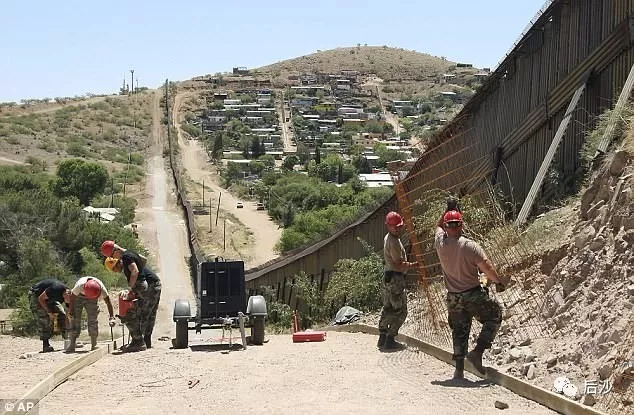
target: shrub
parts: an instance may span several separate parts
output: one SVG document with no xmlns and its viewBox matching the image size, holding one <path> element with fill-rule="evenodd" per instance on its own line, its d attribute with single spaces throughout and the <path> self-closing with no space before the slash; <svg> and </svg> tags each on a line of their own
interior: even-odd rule
<svg viewBox="0 0 634 415">
<path fill-rule="evenodd" d="M 381 291 L 383 272 L 382 256 L 373 251 L 369 243 L 359 239 L 368 255 L 358 260 L 348 259 L 339 260 L 335 265 L 333 273 L 330 277 L 325 295 L 325 302 L 340 306 L 347 305 L 366 312 L 378 310 L 382 305 Z"/>
</svg>

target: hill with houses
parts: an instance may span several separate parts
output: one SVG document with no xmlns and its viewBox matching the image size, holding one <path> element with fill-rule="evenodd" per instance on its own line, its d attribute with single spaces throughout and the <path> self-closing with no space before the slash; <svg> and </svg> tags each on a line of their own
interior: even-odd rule
<svg viewBox="0 0 634 415">
<path fill-rule="evenodd" d="M 188 115 L 183 127 L 191 135 L 206 140 L 210 156 L 226 165 L 229 160 L 240 167 L 235 174 L 257 179 L 258 167 L 254 170 L 252 161 L 266 154 L 274 158 L 278 167 L 285 166 L 301 171 L 319 153 L 322 158 L 333 151 L 351 163 L 355 160 L 362 179 L 370 185 L 388 185 L 385 174 L 386 163 L 395 159 L 416 158 L 424 148 L 426 139 L 458 112 L 488 75 L 488 70 L 475 68 L 470 63 L 454 63 L 443 58 L 397 48 L 360 46 L 350 48 L 339 48 L 283 61 L 259 68 L 234 67 L 231 72 L 202 76 L 180 83 L 179 87 L 195 92 L 185 104 Z"/>
</svg>

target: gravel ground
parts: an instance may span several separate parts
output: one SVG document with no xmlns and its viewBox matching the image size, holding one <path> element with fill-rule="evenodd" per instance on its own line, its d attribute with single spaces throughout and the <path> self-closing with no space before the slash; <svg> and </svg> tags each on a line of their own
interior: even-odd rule
<svg viewBox="0 0 634 415">
<path fill-rule="evenodd" d="M 391 353 L 379 353 L 375 347 L 376 337 L 372 335 L 328 332 L 326 342 L 293 344 L 290 335 L 269 336 L 264 346 L 250 346 L 246 351 L 236 350 L 226 353 L 227 346 L 215 346 L 208 341 L 213 334 L 202 332 L 206 336 L 197 338 L 203 346 L 180 350 L 171 349 L 169 342 L 158 342 L 156 347 L 145 352 L 107 356 L 76 374 L 46 397 L 40 404 L 40 414 L 83 414 L 95 412 L 110 414 L 150 413 L 154 414 L 193 413 L 274 413 L 278 414 L 317 413 L 348 414 L 353 413 L 376 414 L 388 412 L 404 414 L 424 413 L 449 414 L 497 414 L 500 410 L 493 406 L 497 399 L 510 405 L 504 414 L 550 414 L 554 412 L 534 402 L 522 398 L 503 388 L 474 378 L 461 388 L 446 382 L 453 373 L 453 367 L 412 349 Z M 68 396 L 82 396 L 81 406 L 68 406 Z M 193 338 L 189 345 L 195 345 L 197 340 Z"/>
</svg>

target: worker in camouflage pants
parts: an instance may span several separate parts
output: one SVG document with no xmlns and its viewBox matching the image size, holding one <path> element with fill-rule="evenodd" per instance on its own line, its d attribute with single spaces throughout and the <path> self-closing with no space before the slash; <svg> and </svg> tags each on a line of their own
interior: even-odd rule
<svg viewBox="0 0 634 415">
<path fill-rule="evenodd" d="M 120 247 L 110 241 L 106 241 L 102 246 L 102 253 L 108 256 L 105 261 L 106 267 L 114 272 L 123 272 L 128 282 L 130 289 L 138 300 L 129 316 L 127 315 L 124 321 L 128 327 L 133 341 L 126 347 L 124 351 L 141 351 L 152 347 L 151 338 L 156 319 L 161 292 L 161 282 L 159 278 L 147 265 L 147 260 L 139 254 Z"/>
<path fill-rule="evenodd" d="M 141 328 L 143 337 L 147 347 L 151 347 L 151 338 L 156 319 L 161 293 L 161 284 L 157 276 L 155 281 L 148 285 L 147 289 L 138 293 L 142 298 L 140 317 L 141 315 Z M 143 269 L 147 270 L 147 266 Z"/>
<path fill-rule="evenodd" d="M 402 216 L 396 212 L 389 212 L 386 217 L 386 225 L 388 232 L 384 238 L 384 260 L 385 264 L 384 277 L 384 291 L 383 306 L 378 326 L 379 330 L 379 339 L 376 347 L 382 350 L 394 350 L 403 346 L 395 340 L 400 328 L 406 319 L 407 313 L 406 282 L 406 271 L 418 264 L 414 262 L 408 262 L 405 250 L 400 240 L 399 236 L 402 231 L 404 222 Z"/>
<path fill-rule="evenodd" d="M 443 272 L 447 295 L 448 321 L 452 330 L 453 346 L 453 358 L 457 364 L 453 379 L 464 379 L 464 358 L 468 359 L 481 374 L 485 373 L 482 363 L 483 352 L 491 346 L 502 321 L 501 307 L 494 299 L 489 297 L 488 289 L 482 286 L 479 277 L 479 271 L 483 271 L 489 280 L 502 286 L 507 284 L 509 280 L 500 277 L 480 245 L 462 235 L 463 218 L 458 205 L 454 200 L 448 200 L 447 209 L 438 222 L 435 235 L 435 246 Z M 472 351 L 467 353 L 472 318 L 475 318 L 483 325 L 475 347 Z"/>
<path fill-rule="evenodd" d="M 50 345 L 49 340 L 54 333 L 54 326 L 57 325 L 59 331 L 65 339 L 66 335 L 66 312 L 62 303 L 69 303 L 71 295 L 70 289 L 62 282 L 55 279 L 45 279 L 32 286 L 29 291 L 30 309 L 38 324 L 40 339 L 43 343 L 42 352 L 50 352 L 54 351 L 53 347 Z"/>
</svg>

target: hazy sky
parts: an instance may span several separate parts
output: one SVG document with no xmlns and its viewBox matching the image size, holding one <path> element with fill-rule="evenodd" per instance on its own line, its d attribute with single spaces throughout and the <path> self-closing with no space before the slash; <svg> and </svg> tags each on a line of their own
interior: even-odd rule
<svg viewBox="0 0 634 415">
<path fill-rule="evenodd" d="M 332 48 L 365 44 L 376 46 L 388 45 L 446 57 L 451 61 L 469 62 L 478 67 L 494 67 L 509 49 L 542 5 L 545 0 L 524 0 L 513 2 L 506 0 L 421 0 L 353 1 L 337 0 L 293 1 L 185 0 L 168 2 L 161 0 L 104 1 L 48 0 L 1 0 L 0 5 L 0 101 L 18 101 L 22 99 L 82 95 L 86 93 L 117 93 L 125 75 L 129 83 L 132 68 L 140 86 L 157 87 L 168 78 L 176 81 L 210 73 L 230 71 L 233 66 L 256 67 Z"/>
</svg>

